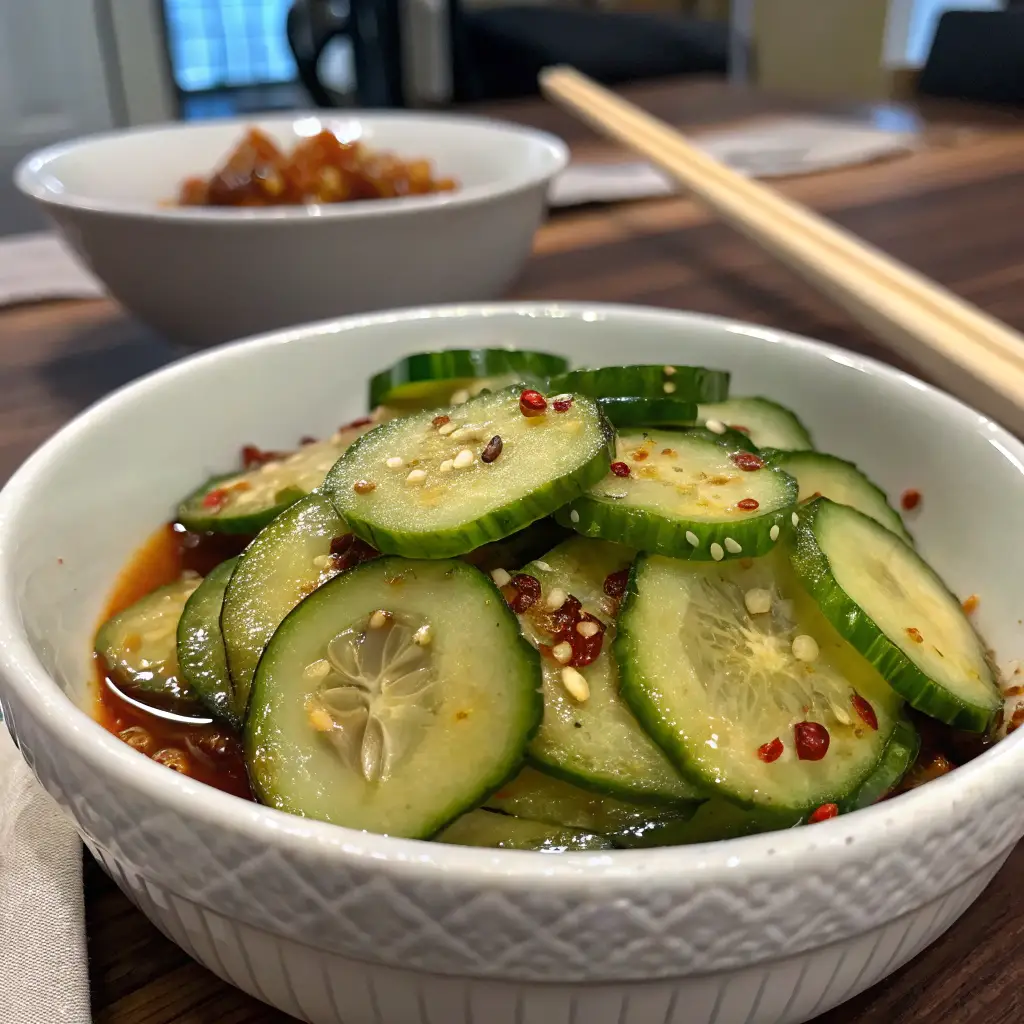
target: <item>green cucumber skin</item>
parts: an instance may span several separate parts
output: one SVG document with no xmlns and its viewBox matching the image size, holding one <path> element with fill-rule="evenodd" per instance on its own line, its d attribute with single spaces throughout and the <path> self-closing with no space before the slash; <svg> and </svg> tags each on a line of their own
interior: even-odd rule
<svg viewBox="0 0 1024 1024">
<path fill-rule="evenodd" d="M 847 641 L 871 663 L 895 691 L 917 710 L 955 728 L 981 733 L 987 730 L 998 709 L 969 704 L 942 688 L 916 666 L 895 644 L 891 642 L 868 615 L 848 597 L 836 581 L 827 558 L 818 545 L 814 533 L 815 518 L 822 509 L 835 504 L 825 498 L 818 498 L 800 508 L 795 547 L 790 560 L 799 577 L 826 617 Z M 850 508 L 850 513 L 868 520 L 872 518 Z M 938 576 L 922 560 L 921 564 L 938 581 Z"/>
<path fill-rule="evenodd" d="M 432 839 L 462 816 L 482 805 L 520 773 L 525 763 L 525 750 L 540 728 L 544 706 L 541 684 L 542 672 L 540 655 L 519 631 L 519 624 L 499 589 L 488 575 L 465 563 L 455 562 L 455 566 L 475 574 L 480 584 L 488 590 L 497 607 L 504 609 L 516 628 L 510 639 L 515 645 L 517 654 L 535 681 L 524 709 L 524 737 L 521 755 L 492 777 L 480 780 L 476 791 L 436 820 L 418 836 L 409 838 Z M 280 636 L 285 637 L 301 615 L 307 602 L 329 600 L 331 586 L 351 584 L 359 575 L 373 572 L 386 573 L 394 566 L 396 575 L 413 560 L 386 556 L 356 566 L 343 572 L 307 596 L 284 618 L 267 647 Z M 262 688 L 266 685 L 260 670 L 265 659 L 261 658 L 249 695 L 244 736 L 244 746 L 247 766 L 251 766 L 259 744 L 257 716 L 251 713 L 254 705 L 260 701 Z M 249 767 L 249 775 L 253 789 L 262 804 L 278 807 L 273 794 Z"/>
<path fill-rule="evenodd" d="M 612 843 L 601 835 L 585 830 L 542 822 L 484 809 L 470 812 L 454 822 L 435 837 L 434 841 L 454 845 L 527 851 L 555 854 L 612 849 Z"/>
<path fill-rule="evenodd" d="M 779 467 L 786 471 L 786 465 L 806 458 L 823 459 L 847 468 L 861 478 L 864 487 L 874 493 L 883 507 L 892 515 L 885 521 L 879 519 L 875 520 L 891 530 L 913 547 L 915 543 L 914 539 L 908 531 L 899 512 L 891 505 L 885 492 L 870 480 L 854 462 L 829 454 L 806 450 L 787 450 L 766 448 L 761 450 L 761 455 L 768 464 Z"/>
<path fill-rule="evenodd" d="M 896 786 L 915 762 L 921 747 L 921 739 L 913 725 L 906 717 L 901 717 L 897 722 L 896 728 L 876 769 L 849 798 L 839 804 L 841 812 L 846 813 L 867 807 L 877 802 Z"/>
<path fill-rule="evenodd" d="M 189 685 L 213 716 L 237 731 L 242 727 L 242 719 L 232 707 L 233 692 L 220 625 L 220 615 L 225 592 L 238 558 L 223 562 L 211 571 L 189 599 L 179 621 L 177 633 L 177 645 L 179 668 Z"/>
<path fill-rule="evenodd" d="M 624 829 L 608 834 L 615 847 L 625 849 L 642 849 L 718 842 L 766 832 L 783 830 L 800 824 L 807 816 L 762 808 L 749 809 L 722 798 L 713 798 L 695 808 L 695 813 L 686 818 L 652 821 L 644 826 Z"/>
<path fill-rule="evenodd" d="M 815 447 L 810 433 L 806 426 L 792 410 L 782 404 L 761 396 L 739 396 L 728 401 L 735 402 L 748 401 L 771 407 L 783 415 L 785 419 L 791 420 L 794 438 L 798 443 L 788 450 L 795 451 L 814 450 Z M 700 418 L 704 421 L 717 418 L 714 409 L 702 408 L 699 412 Z M 717 403 L 704 403 L 712 406 Z M 722 420 L 725 425 L 729 425 L 726 421 Z"/>
<path fill-rule="evenodd" d="M 482 349 L 478 350 L 451 350 L 429 353 L 419 353 L 407 357 L 370 379 L 369 408 L 387 404 L 389 394 L 405 385 L 418 383 L 441 382 L 452 379 L 479 378 L 508 373 L 523 373 L 542 380 L 567 370 L 568 362 L 565 358 L 551 354 L 527 350 Z"/>
<path fill-rule="evenodd" d="M 695 402 L 668 397 L 655 398 L 645 397 L 609 397 L 599 399 L 599 405 L 611 423 L 616 427 L 672 426 L 686 427 L 692 424 L 697 416 L 697 406 Z"/>
<path fill-rule="evenodd" d="M 385 554 L 413 558 L 436 559 L 458 557 L 490 543 L 504 539 L 551 514 L 592 487 L 606 475 L 614 455 L 614 430 L 595 401 L 594 407 L 604 438 L 604 445 L 587 463 L 568 474 L 550 481 L 544 487 L 511 502 L 474 521 L 440 534 L 408 533 L 385 529 L 368 522 L 351 509 L 343 507 L 334 496 L 337 486 L 334 479 L 341 461 L 329 472 L 323 492 L 333 500 L 339 515 L 343 517 L 353 533 Z M 361 446 L 368 445 L 378 430 L 386 430 L 391 424 L 385 423 L 356 440 L 345 453 L 354 459 L 359 455 Z M 514 386 L 509 391 L 521 390 Z"/>
<path fill-rule="evenodd" d="M 667 375 L 663 365 L 631 365 L 627 366 L 572 370 L 550 378 L 549 388 L 552 393 L 564 392 L 585 394 L 595 398 L 636 397 L 666 398 L 670 395 L 673 399 L 703 403 L 719 402 L 727 398 L 730 376 L 728 372 L 701 367 L 679 366 L 670 367 L 674 372 Z M 672 392 L 665 391 L 665 384 L 672 384 Z"/>
<path fill-rule="evenodd" d="M 203 514 L 201 501 L 210 491 L 215 490 L 222 481 L 235 478 L 239 473 L 217 475 L 209 479 L 199 488 L 183 500 L 177 509 L 176 520 L 189 530 L 196 533 L 221 533 L 242 536 L 254 536 L 280 514 L 306 495 L 298 488 L 290 488 L 288 499 L 273 506 L 258 509 L 246 514 L 220 516 Z"/>
<path fill-rule="evenodd" d="M 701 426 L 692 426 L 684 429 L 686 433 L 718 444 L 733 452 L 738 451 L 745 451 L 760 455 L 761 451 L 747 435 L 742 432 L 727 427 L 723 433 L 719 434 Z"/>
<path fill-rule="evenodd" d="M 556 520 L 584 536 L 611 541 L 646 552 L 660 554 L 682 560 L 712 561 L 711 544 L 716 543 L 723 547 L 724 560 L 762 556 L 771 551 L 779 541 L 770 539 L 772 528 L 778 525 L 780 538 L 790 525 L 797 491 L 797 483 L 787 476 L 791 484 L 792 504 L 777 510 L 739 520 L 716 523 L 684 521 L 670 521 L 657 514 L 643 509 L 619 507 L 611 502 L 584 496 L 574 500 L 556 514 Z M 725 541 L 730 538 L 741 544 L 742 551 L 734 554 L 726 550 Z M 695 548 L 685 538 L 688 530 L 700 538 L 700 545 Z"/>
</svg>

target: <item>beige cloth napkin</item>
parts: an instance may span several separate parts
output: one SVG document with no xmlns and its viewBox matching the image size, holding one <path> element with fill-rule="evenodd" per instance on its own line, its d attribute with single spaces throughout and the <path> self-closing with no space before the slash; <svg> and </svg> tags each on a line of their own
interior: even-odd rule
<svg viewBox="0 0 1024 1024">
<path fill-rule="evenodd" d="M 69 820 L 40 786 L 19 753 L 0 718 L 0 1023 L 5 1024 L 89 1024 L 91 1019 L 81 869 L 82 851 L 80 839 Z"/>
</svg>

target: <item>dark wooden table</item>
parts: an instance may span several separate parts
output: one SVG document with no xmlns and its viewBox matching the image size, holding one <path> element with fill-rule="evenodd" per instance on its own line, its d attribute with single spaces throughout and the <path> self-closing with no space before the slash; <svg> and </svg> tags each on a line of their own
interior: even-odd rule
<svg viewBox="0 0 1024 1024">
<path fill-rule="evenodd" d="M 789 181 L 779 187 L 1005 320 L 1024 330 L 1024 230 L 1020 224 L 1024 189 L 1024 132 L 1013 116 L 966 109 L 924 108 L 846 110 L 868 120 L 912 127 L 921 134 L 922 150 L 899 160 Z M 847 317 L 730 230 L 712 221 L 685 198 L 559 213 L 538 235 L 534 256 L 513 297 L 631 302 L 727 314 L 808 334 L 892 361 L 891 356 Z M 0 312 L 0 482 L 37 445 L 84 406 L 125 382 L 174 358 L 170 347 L 106 302 L 37 305 Z M 820 1019 L 823 1024 L 1019 1024 L 1024 1012 L 1024 896 L 1017 887 L 1017 872 L 1024 870 L 1022 845 L 987 891 L 945 937 L 885 983 Z M 85 879 L 93 1006 L 98 1024 L 268 1024 L 289 1019 L 223 984 L 161 936 L 86 856 Z M 712 83 L 665 83 L 632 90 L 635 100 L 683 127 L 717 125 L 799 109 L 794 105 Z M 609 148 L 559 112 L 537 101 L 492 108 L 490 112 L 557 131 L 585 158 L 608 158 Z"/>
</svg>

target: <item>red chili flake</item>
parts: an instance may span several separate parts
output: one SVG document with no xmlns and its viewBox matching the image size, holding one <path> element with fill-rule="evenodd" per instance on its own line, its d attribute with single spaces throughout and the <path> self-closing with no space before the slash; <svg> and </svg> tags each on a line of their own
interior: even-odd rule
<svg viewBox="0 0 1024 1024">
<path fill-rule="evenodd" d="M 492 463 L 501 455 L 503 448 L 503 441 L 499 435 L 495 435 L 490 440 L 485 447 L 481 455 L 481 462 L 488 464 Z"/>
<path fill-rule="evenodd" d="M 649 456 L 649 451 L 645 449 L 638 449 L 632 453 L 632 458 L 636 461 L 645 461 Z"/>
<path fill-rule="evenodd" d="M 630 474 L 630 467 L 625 462 L 617 461 L 612 463 L 611 464 L 610 469 L 613 474 L 619 477 L 627 478 Z"/>
<path fill-rule="evenodd" d="M 305 435 L 300 438 L 299 446 L 306 446 L 317 443 L 317 438 L 309 435 Z"/>
<path fill-rule="evenodd" d="M 535 610 L 534 620 L 538 628 L 552 635 L 551 645 L 540 645 L 542 654 L 551 657 L 553 648 L 562 643 L 568 643 L 573 653 L 567 663 L 570 667 L 580 668 L 591 664 L 601 653 L 606 626 L 603 622 L 582 609 L 579 599 L 570 594 L 560 608 L 553 610 L 539 608 Z M 590 622 L 595 629 L 591 635 L 586 636 L 579 632 L 578 625 Z"/>
<path fill-rule="evenodd" d="M 346 534 L 332 538 L 330 546 L 330 553 L 337 569 L 344 570 L 377 557 L 381 554 L 373 546 L 351 534 Z"/>
<path fill-rule="evenodd" d="M 877 731 L 879 727 L 878 723 L 877 716 L 871 704 L 859 694 L 854 693 L 851 698 L 851 702 L 854 709 L 858 715 L 872 730 Z"/>
<path fill-rule="evenodd" d="M 618 599 L 622 597 L 627 588 L 628 584 L 630 570 L 628 568 L 612 573 L 607 576 L 604 581 L 603 588 L 604 593 L 610 597 Z"/>
<path fill-rule="evenodd" d="M 900 500 L 901 506 L 905 511 L 910 511 L 918 507 L 922 499 L 922 494 L 917 490 L 912 488 L 904 491 Z"/>
<path fill-rule="evenodd" d="M 247 471 L 252 470 L 271 462 L 286 458 L 289 453 L 262 449 L 254 445 L 245 445 L 241 451 L 241 457 L 243 468 Z"/>
<path fill-rule="evenodd" d="M 521 412 L 524 416 L 529 418 L 541 415 L 547 410 L 547 402 L 543 395 L 534 390 L 524 390 L 521 394 L 519 403 Z"/>
<path fill-rule="evenodd" d="M 730 429 L 749 435 L 750 433 L 750 428 L 746 426 L 740 425 L 729 425 Z"/>
<path fill-rule="evenodd" d="M 541 584 L 535 577 L 525 574 L 516 574 L 502 590 L 508 604 L 515 613 L 522 614 L 535 604 L 541 596 Z"/>
<path fill-rule="evenodd" d="M 564 413 L 568 411 L 572 407 L 573 401 L 572 397 L 565 399 L 561 399 L 553 401 L 553 408 L 555 412 Z"/>
<path fill-rule="evenodd" d="M 223 488 L 215 488 L 207 493 L 203 498 L 201 503 L 204 508 L 215 510 L 219 510 L 227 502 L 229 495 L 228 489 Z"/>
<path fill-rule="evenodd" d="M 569 663 L 570 667 L 581 668 L 591 664 L 601 654 L 605 629 L 605 624 L 585 611 L 571 628 L 572 635 L 566 638 L 574 651 Z M 576 626 L 585 622 L 591 622 L 598 627 L 597 632 L 590 636 L 584 636 L 577 631 Z"/>
<path fill-rule="evenodd" d="M 965 613 L 970 616 L 975 611 L 976 611 L 980 603 L 980 599 L 977 594 L 973 594 L 963 601 L 962 606 Z"/>
<path fill-rule="evenodd" d="M 759 503 L 756 499 L 750 498 L 746 498 L 737 502 L 737 507 L 745 511 L 756 511 L 759 507 Z"/>
<path fill-rule="evenodd" d="M 432 424 L 436 429 L 450 422 L 450 417 L 446 415 L 440 415 L 433 418 Z"/>
<path fill-rule="evenodd" d="M 805 500 L 808 502 L 815 500 L 822 497 L 821 491 L 816 491 Z"/>
<path fill-rule="evenodd" d="M 363 495 L 370 493 L 376 489 L 376 484 L 372 481 L 362 479 L 355 482 L 353 486 L 354 491 L 358 494 Z"/>
<path fill-rule="evenodd" d="M 370 424 L 374 422 L 371 417 L 364 417 L 355 420 L 339 428 L 341 432 L 357 429 Z"/>
<path fill-rule="evenodd" d="M 830 743 L 830 736 L 827 729 L 821 724 L 814 722 L 800 722 L 795 725 L 794 731 L 797 755 L 800 760 L 818 761 L 825 757 Z"/>
<path fill-rule="evenodd" d="M 910 638 L 916 643 L 920 644 L 924 642 L 924 638 L 917 627 L 908 627 L 905 631 Z"/>
<path fill-rule="evenodd" d="M 757 454 L 743 451 L 733 453 L 730 457 L 733 463 L 742 470 L 748 472 L 759 470 L 765 465 L 763 461 Z"/>
<path fill-rule="evenodd" d="M 807 823 L 810 824 L 818 823 L 838 816 L 840 814 L 838 805 L 831 803 L 820 805 L 809 817 Z"/>
<path fill-rule="evenodd" d="M 772 763 L 778 759 L 782 754 L 784 750 L 784 745 L 780 738 L 777 737 L 759 747 L 757 753 L 758 758 L 765 763 Z"/>
</svg>

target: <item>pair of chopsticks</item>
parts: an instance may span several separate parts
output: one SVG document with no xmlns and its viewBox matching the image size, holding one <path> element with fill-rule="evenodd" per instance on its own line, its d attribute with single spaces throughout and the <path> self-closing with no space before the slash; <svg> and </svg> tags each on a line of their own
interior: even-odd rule
<svg viewBox="0 0 1024 1024">
<path fill-rule="evenodd" d="M 679 132 L 572 69 L 559 67 L 545 70 L 540 76 L 541 92 L 602 132 L 643 156 L 685 186 L 691 193 L 733 227 L 795 271 L 940 384 L 1019 433 L 1024 433 L 1024 336 L 858 238 L 761 183 L 743 177 L 688 142 Z"/>
</svg>

